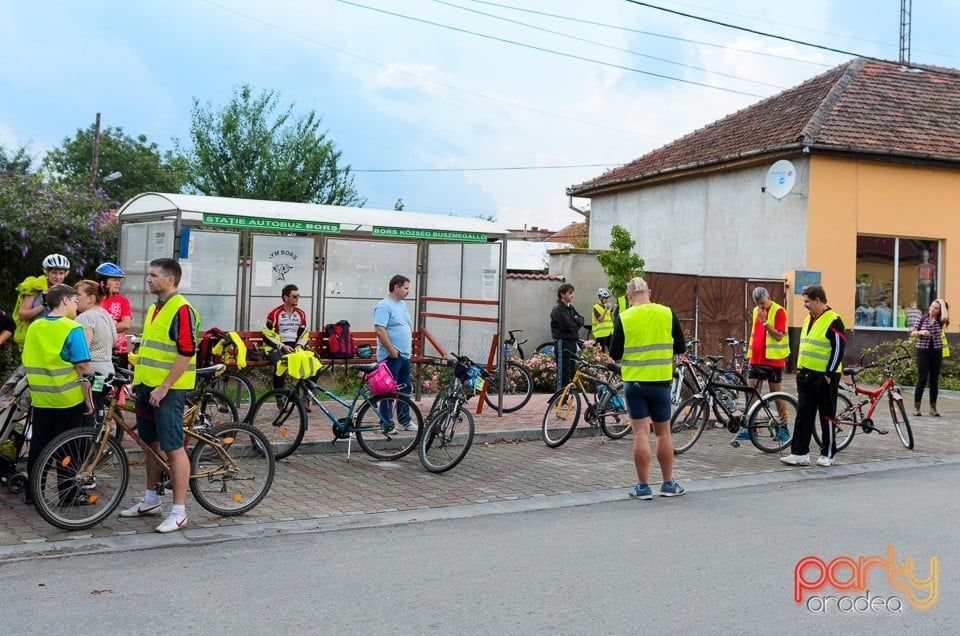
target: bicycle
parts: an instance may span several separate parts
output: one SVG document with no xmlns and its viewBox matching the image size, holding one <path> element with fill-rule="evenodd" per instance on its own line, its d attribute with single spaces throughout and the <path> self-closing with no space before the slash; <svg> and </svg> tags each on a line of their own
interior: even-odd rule
<svg viewBox="0 0 960 636">
<path fill-rule="evenodd" d="M 209 387 L 216 386 L 217 379 L 229 372 L 223 363 L 197 369 L 197 388 L 187 394 L 186 401 L 187 407 L 198 406 L 196 413 L 201 425 L 214 425 L 240 421 L 238 411 L 232 400 L 226 395 Z M 96 425 L 100 425 L 109 419 L 113 424 L 113 432 L 118 442 L 122 442 L 125 427 L 119 423 L 123 418 L 120 410 L 114 410 L 113 414 L 108 416 L 109 403 L 114 397 L 122 403 L 129 401 L 134 405 L 136 401 L 132 388 L 133 372 L 116 366 L 114 378 L 122 379 L 123 383 L 111 383 L 109 390 L 104 393 L 94 394 L 94 420 Z"/>
<path fill-rule="evenodd" d="M 250 422 L 265 434 L 277 459 L 283 459 L 293 453 L 300 445 L 308 426 L 308 418 L 301 396 L 316 406 L 330 420 L 334 437 L 332 444 L 341 439 L 348 439 L 347 459 L 350 459 L 352 436 L 356 436 L 357 442 L 366 453 L 379 460 L 394 460 L 402 458 L 415 449 L 422 435 L 423 419 L 419 408 L 408 396 L 398 393 L 373 394 L 365 381 L 359 384 L 350 403 L 331 391 L 319 385 L 311 378 L 296 378 L 296 383 L 290 388 L 271 390 L 263 395 L 254 407 Z M 402 430 L 396 418 L 399 404 L 407 405 L 411 418 L 411 423 L 417 427 L 416 433 Z M 346 416 L 337 418 L 324 404 L 318 395 L 347 408 Z M 377 369 L 379 363 L 349 364 L 349 369 L 368 374 Z"/>
<path fill-rule="evenodd" d="M 3 421 L 0 427 L 0 480 L 11 493 L 22 493 L 28 484 L 28 477 L 24 468 L 29 448 L 31 401 L 24 368 L 21 364 L 0 389 L 0 413 Z"/>
<path fill-rule="evenodd" d="M 208 389 L 216 391 L 226 396 L 236 408 L 238 421 L 248 421 L 255 401 L 256 390 L 251 380 L 238 370 L 228 369 L 214 377 L 209 377 L 202 386 L 198 386 L 197 390 Z M 201 348 L 204 355 L 198 358 L 198 366 L 211 366 L 218 363 L 237 362 L 237 348 L 244 346 L 235 332 L 225 332 L 216 328 L 208 330 Z"/>
<path fill-rule="evenodd" d="M 609 363 L 605 366 L 589 362 L 575 355 L 577 367 L 573 378 L 567 385 L 552 395 L 548 402 L 543 418 L 541 433 L 543 441 L 548 447 L 555 448 L 561 446 L 572 436 L 580 418 L 583 399 L 588 403 L 583 419 L 592 426 L 598 426 L 605 435 L 612 439 L 619 439 L 630 433 L 630 422 L 627 416 L 619 365 Z M 597 389 L 592 393 L 586 386 L 587 382 L 593 383 Z"/>
<path fill-rule="evenodd" d="M 473 417 L 465 407 L 471 396 L 480 391 L 491 374 L 465 356 L 460 356 L 454 353 L 450 360 L 440 360 L 435 363 L 452 367 L 452 378 L 444 390 L 436 398 L 427 417 L 425 429 L 418 446 L 418 453 L 422 465 L 430 472 L 439 473 L 452 469 L 465 457 L 473 441 L 475 426 Z"/>
<path fill-rule="evenodd" d="M 858 428 L 865 434 L 876 432 L 880 435 L 887 435 L 889 431 L 877 427 L 873 419 L 879 402 L 886 396 L 894 427 L 902 444 L 908 449 L 914 449 L 914 438 L 900 387 L 895 380 L 892 367 L 897 362 L 913 359 L 911 355 L 902 355 L 864 366 L 862 355 L 860 361 L 860 366 L 843 369 L 843 375 L 851 377 L 851 385 L 841 383 L 840 388 L 863 398 L 855 404 L 843 393 L 838 393 L 838 404 L 835 429 L 836 451 L 841 451 L 849 446 Z M 865 370 L 877 367 L 881 367 L 886 380 L 876 389 L 867 389 L 857 385 L 857 376 Z M 818 426 L 815 426 L 813 435 L 817 444 L 822 446 Z"/>
<path fill-rule="evenodd" d="M 682 454 L 691 448 L 702 435 L 707 426 L 710 411 L 719 408 L 726 418 L 726 427 L 729 432 L 736 434 L 745 429 L 755 447 L 767 453 L 780 452 L 790 444 L 792 435 L 787 426 L 790 406 L 795 411 L 797 407 L 797 399 L 788 393 L 780 391 L 761 395 L 757 389 L 744 381 L 728 381 L 719 366 L 724 356 L 707 356 L 709 373 L 705 384 L 698 393 L 684 400 L 672 414 L 670 428 L 675 454 Z M 737 403 L 726 399 L 728 392 L 744 394 L 749 407 L 745 414 L 738 412 Z M 735 435 L 729 443 L 735 448 L 741 446 Z"/>
<path fill-rule="evenodd" d="M 502 407 L 503 413 L 512 413 L 524 407 L 529 401 L 533 393 L 534 384 L 531 372 L 522 364 L 511 360 L 506 362 L 505 373 L 505 382 L 503 386 L 502 399 L 503 403 Z M 484 394 L 484 400 L 492 409 L 497 409 L 501 394 L 500 383 L 500 372 L 499 367 L 495 367 L 487 372 L 486 380 L 487 390 Z"/>
<path fill-rule="evenodd" d="M 120 404 L 119 396 L 126 381 L 124 377 L 111 376 L 95 392 L 111 396 L 106 418 L 95 426 L 71 429 L 55 437 L 41 452 L 30 475 L 30 483 L 37 511 L 48 523 L 65 530 L 78 530 L 92 527 L 110 515 L 122 501 L 129 481 L 129 459 L 125 449 L 111 432 L 108 422 L 116 422 L 135 443 L 161 465 L 166 476 L 171 473 L 165 457 L 143 441 L 132 426 L 114 416 L 119 409 L 145 416 L 129 403 Z M 269 491 L 274 477 L 275 461 L 268 440 L 255 427 L 237 422 L 211 426 L 200 418 L 200 402 L 186 409 L 184 416 L 184 449 L 195 443 L 189 455 L 191 492 L 198 503 L 209 512 L 222 516 L 233 516 L 245 513 L 260 503 Z M 159 495 L 163 494 L 168 480 L 153 485 Z"/>
<path fill-rule="evenodd" d="M 521 345 L 525 344 L 528 340 L 518 340 L 516 334 L 522 333 L 522 330 L 508 330 L 508 338 L 503 341 L 503 360 L 509 360 L 518 358 L 522 361 L 525 360 L 525 355 Z"/>
</svg>

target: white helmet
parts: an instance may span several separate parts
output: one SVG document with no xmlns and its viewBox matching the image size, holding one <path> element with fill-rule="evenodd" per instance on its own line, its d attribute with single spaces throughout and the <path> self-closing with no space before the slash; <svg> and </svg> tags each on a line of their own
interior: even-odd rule
<svg viewBox="0 0 960 636">
<path fill-rule="evenodd" d="M 59 270 L 70 270 L 70 262 L 66 257 L 60 254 L 50 254 L 43 259 L 42 266 L 44 270 L 58 269 Z"/>
</svg>

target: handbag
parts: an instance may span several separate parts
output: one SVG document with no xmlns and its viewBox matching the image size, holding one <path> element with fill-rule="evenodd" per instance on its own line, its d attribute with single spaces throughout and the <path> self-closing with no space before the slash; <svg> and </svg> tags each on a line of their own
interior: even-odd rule
<svg viewBox="0 0 960 636">
<path fill-rule="evenodd" d="M 366 374 L 365 378 L 369 386 L 372 393 L 376 395 L 387 393 L 395 393 L 397 389 L 397 383 L 385 361 L 381 361 L 374 370 Z"/>
</svg>

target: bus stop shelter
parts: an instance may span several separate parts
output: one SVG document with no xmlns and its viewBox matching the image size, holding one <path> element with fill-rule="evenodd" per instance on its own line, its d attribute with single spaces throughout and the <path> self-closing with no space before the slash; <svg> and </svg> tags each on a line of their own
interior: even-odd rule
<svg viewBox="0 0 960 636">
<path fill-rule="evenodd" d="M 120 227 L 119 260 L 127 276 L 122 289 L 132 305 L 134 331 L 143 328 L 145 311 L 155 299 L 146 288 L 145 278 L 149 261 L 162 257 L 177 258 L 184 272 L 179 289 L 201 314 L 201 329 L 261 330 L 268 310 L 281 303 L 281 288 L 294 283 L 301 292 L 300 306 L 307 314 L 310 331 L 329 323 L 346 320 L 358 331 L 372 331 L 373 307 L 387 294 L 390 277 L 399 273 L 412 280 L 408 302 L 415 330 L 428 331 L 431 337 L 424 342 L 423 355 L 439 355 L 438 346 L 485 362 L 494 342 L 501 340 L 505 306 L 506 230 L 487 220 L 413 212 L 176 194 L 143 193 L 127 201 L 118 212 Z"/>
</svg>

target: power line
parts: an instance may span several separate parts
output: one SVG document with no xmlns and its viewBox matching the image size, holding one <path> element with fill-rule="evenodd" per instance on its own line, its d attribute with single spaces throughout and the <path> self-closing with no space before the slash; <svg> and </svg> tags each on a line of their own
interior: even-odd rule
<svg viewBox="0 0 960 636">
<path fill-rule="evenodd" d="M 552 54 L 578 60 L 658 78 L 751 97 L 761 98 L 765 95 L 756 94 L 685 79 L 594 59 L 523 43 L 508 39 L 476 32 L 398 13 L 345 0 L 335 0 L 340 3 L 395 17 L 433 26 L 444 29 L 467 34 L 511 45 Z"/>
<path fill-rule="evenodd" d="M 796 44 L 803 46 L 815 48 L 853 57 L 862 57 L 879 61 L 879 60 L 853 52 L 821 45 L 815 44 L 792 38 L 773 34 L 712 19 L 659 6 L 637 0 L 625 0 L 629 3 L 664 12 L 696 20 L 761 36 L 780 40 Z"/>
<path fill-rule="evenodd" d="M 787 56 L 735 47 L 724 44 L 718 44 L 704 41 L 626 27 L 622 26 L 566 16 L 492 2 L 488 0 L 468 0 L 472 2 L 517 11 L 540 15 L 563 20 L 643 35 L 734 51 L 742 53 L 785 60 L 791 62 L 808 64 L 828 68 L 832 65 L 810 60 L 802 60 Z"/>
<path fill-rule="evenodd" d="M 512 171 L 553 170 L 602 167 L 606 168 L 622 166 L 625 162 L 617 163 L 603 163 L 568 165 L 527 166 L 486 167 L 464 168 L 421 168 L 399 169 L 355 169 L 351 168 L 351 172 L 366 173 L 406 173 L 421 172 L 425 173 L 448 172 L 479 172 Z"/>
<path fill-rule="evenodd" d="M 534 113 L 587 126 L 624 133 L 635 134 L 634 132 L 623 128 L 585 120 L 528 106 L 520 103 L 474 91 L 416 73 L 329 45 L 329 44 L 244 13 L 218 3 L 212 0 L 204 0 L 207 4 L 252 22 L 317 46 L 328 49 L 342 55 L 349 57 L 411 77 L 436 86 L 440 86 L 450 90 L 497 103 L 507 107 Z"/>
<path fill-rule="evenodd" d="M 514 24 L 539 31 L 612 50 L 652 60 L 682 67 L 737 80 L 783 90 L 787 87 L 742 77 L 735 75 L 679 62 L 665 58 L 650 55 L 568 34 L 481 11 L 471 9 L 442 0 L 432 0 L 436 3 Z"/>
</svg>

